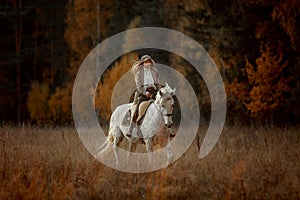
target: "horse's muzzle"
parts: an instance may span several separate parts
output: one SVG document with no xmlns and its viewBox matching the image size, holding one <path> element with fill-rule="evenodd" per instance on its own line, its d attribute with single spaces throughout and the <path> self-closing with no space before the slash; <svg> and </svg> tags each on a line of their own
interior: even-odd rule
<svg viewBox="0 0 300 200">
<path fill-rule="evenodd" d="M 176 136 L 176 134 L 173 134 L 171 131 L 169 135 L 171 138 L 172 138 Z"/>
<path fill-rule="evenodd" d="M 167 128 L 171 128 L 173 124 L 174 123 L 169 123 L 171 124 L 165 124 L 166 129 Z"/>
</svg>

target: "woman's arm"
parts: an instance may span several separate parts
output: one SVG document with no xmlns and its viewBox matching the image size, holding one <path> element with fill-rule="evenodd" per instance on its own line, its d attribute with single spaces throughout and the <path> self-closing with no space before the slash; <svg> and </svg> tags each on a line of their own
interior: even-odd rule
<svg viewBox="0 0 300 200">
<path fill-rule="evenodd" d="M 143 70 L 139 69 L 135 75 L 135 79 L 137 91 L 142 94 L 146 94 L 145 93 L 143 85 L 143 79 L 142 75 L 144 75 L 140 72 Z"/>
</svg>

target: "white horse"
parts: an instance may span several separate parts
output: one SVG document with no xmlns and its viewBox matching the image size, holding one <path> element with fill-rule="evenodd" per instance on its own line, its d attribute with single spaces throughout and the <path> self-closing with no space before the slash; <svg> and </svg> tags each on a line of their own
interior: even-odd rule
<svg viewBox="0 0 300 200">
<path fill-rule="evenodd" d="M 110 123 L 109 132 L 106 141 L 99 149 L 100 149 L 97 154 L 99 157 L 105 151 L 112 145 L 116 161 L 117 166 L 119 161 L 118 151 L 118 147 L 124 137 L 129 141 L 129 147 L 128 152 L 131 152 L 133 144 L 140 143 L 145 143 L 147 152 L 151 152 L 153 140 L 159 131 L 166 127 L 168 133 L 170 137 L 174 137 L 175 135 L 171 130 L 171 126 L 173 125 L 172 116 L 174 104 L 174 100 L 173 97 L 175 94 L 176 89 L 172 89 L 166 82 L 166 86 L 161 88 L 157 93 L 156 97 L 153 103 L 151 103 L 146 112 L 142 123 L 140 127 L 135 126 L 132 132 L 132 137 L 127 137 L 126 134 L 129 130 L 129 126 L 123 126 L 122 121 L 128 111 L 132 107 L 132 103 L 124 104 L 117 107 L 112 114 L 110 119 Z M 167 149 L 168 162 L 173 156 L 169 146 Z M 139 138 L 137 133 L 139 128 L 144 138 Z M 150 163 L 152 158 L 149 158 Z"/>
</svg>

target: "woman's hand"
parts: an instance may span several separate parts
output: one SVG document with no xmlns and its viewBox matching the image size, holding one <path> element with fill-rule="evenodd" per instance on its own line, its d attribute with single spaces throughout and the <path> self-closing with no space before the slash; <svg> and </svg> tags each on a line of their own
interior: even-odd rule
<svg viewBox="0 0 300 200">
<path fill-rule="evenodd" d="M 149 98 L 152 98 L 152 94 L 150 92 L 146 92 L 146 96 Z"/>
</svg>

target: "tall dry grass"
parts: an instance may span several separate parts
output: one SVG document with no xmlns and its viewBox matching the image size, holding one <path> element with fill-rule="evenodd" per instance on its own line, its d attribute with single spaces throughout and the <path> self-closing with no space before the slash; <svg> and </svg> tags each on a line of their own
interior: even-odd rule
<svg viewBox="0 0 300 200">
<path fill-rule="evenodd" d="M 196 141 L 181 158 L 165 169 L 154 172 L 142 174 L 128 174 L 111 169 L 101 164 L 88 153 L 80 141 L 74 128 L 41 128 L 27 127 L 19 128 L 7 126 L 0 128 L 0 199 L 300 199 L 300 153 L 299 149 L 300 141 L 300 133 L 298 129 L 290 129 L 284 130 L 277 128 L 268 129 L 262 128 L 244 128 L 226 127 L 223 132 L 218 143 L 210 154 L 200 161 L 197 156 L 197 145 Z"/>
</svg>

